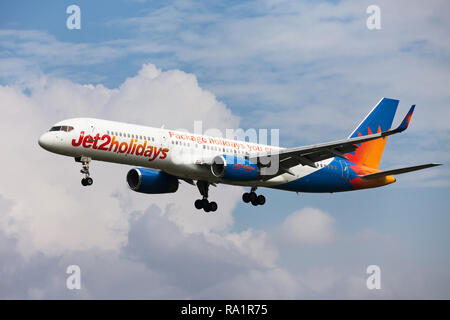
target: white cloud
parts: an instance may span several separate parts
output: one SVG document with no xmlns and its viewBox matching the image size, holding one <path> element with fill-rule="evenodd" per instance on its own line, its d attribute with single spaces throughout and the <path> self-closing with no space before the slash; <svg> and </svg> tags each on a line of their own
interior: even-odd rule
<svg viewBox="0 0 450 320">
<path fill-rule="evenodd" d="M 145 123 L 157 125 L 165 124 L 167 128 L 183 128 L 193 130 L 194 121 L 201 120 L 209 127 L 225 130 L 227 128 L 235 128 L 238 124 L 238 120 L 224 104 L 216 100 L 214 94 L 199 87 L 196 76 L 179 70 L 171 70 L 163 72 L 150 63 L 143 66 L 136 77 L 128 78 L 120 87 L 113 100 L 106 105 L 106 112 L 113 118 L 123 118 L 134 123 L 141 123 L 145 118 Z M 171 106 L 170 110 L 166 106 Z"/>
<path fill-rule="evenodd" d="M 172 204 L 167 214 L 188 231 L 224 230 L 232 224 L 231 212 L 238 197 L 239 188 L 224 195 L 217 194 L 221 215 L 201 216 L 192 204 L 199 196 L 195 187 L 189 186 L 189 191 L 183 188 L 175 195 L 144 196 L 133 193 L 131 201 L 125 211 L 121 210 L 120 202 L 125 196 L 118 195 L 132 193 L 125 185 L 124 179 L 127 167 L 95 162 L 90 167 L 96 182 L 91 189 L 82 188 L 79 183 L 79 165 L 71 159 L 48 153 L 37 145 L 37 138 L 54 123 L 65 118 L 76 117 L 98 117 L 152 125 L 164 123 L 169 127 L 191 127 L 194 120 L 202 120 L 221 129 L 236 126 L 238 121 L 224 105 L 216 100 L 214 95 L 200 88 L 194 76 L 176 70 L 163 72 L 152 65 L 144 65 L 137 76 L 127 79 L 123 85 L 116 89 L 109 89 L 101 85 L 82 85 L 63 79 L 43 75 L 24 80 L 19 86 L 0 86 L 0 98 L 2 102 L 2 118 L 0 132 L 4 138 L 3 152 L 9 156 L 0 160 L 3 168 L 8 168 L 3 175 L 4 180 L 9 182 L 0 186 L 0 195 L 13 203 L 12 208 L 0 217 L 0 224 L 8 235 L 17 235 L 22 254 L 31 254 L 36 250 L 54 254 L 68 249 L 81 250 L 94 248 L 107 249 L 118 249 L 126 240 L 128 225 L 127 213 L 145 204 L 156 203 L 163 209 Z M 228 200 L 222 207 L 220 198 Z M 185 219 L 190 216 L 194 219 Z"/>
<path fill-rule="evenodd" d="M 304 244 L 308 245 L 323 244 L 332 241 L 335 235 L 334 220 L 330 215 L 318 209 L 312 208 L 305 208 L 295 212 L 286 218 L 281 227 L 282 236 L 286 242 L 297 244 Z"/>
<path fill-rule="evenodd" d="M 276 265 L 277 249 L 270 245 L 265 232 L 248 230 L 238 233 L 227 232 L 233 222 L 232 211 L 241 195 L 241 187 L 219 186 L 210 190 L 210 197 L 219 203 L 219 211 L 213 214 L 206 214 L 195 209 L 192 202 L 199 197 L 197 188 L 183 183 L 177 194 L 152 196 L 134 193 L 125 186 L 124 178 L 127 167 L 97 162 L 92 163 L 91 170 L 96 182 L 90 189 L 80 187 L 79 166 L 71 159 L 48 153 L 37 145 L 37 138 L 55 122 L 68 117 L 89 116 L 150 124 L 163 121 L 168 126 L 190 127 L 194 120 L 202 120 L 221 129 L 236 127 L 238 119 L 210 93 L 200 88 L 194 76 L 177 70 L 164 72 L 151 65 L 144 65 L 138 75 L 128 79 L 118 89 L 109 89 L 101 85 L 82 85 L 63 79 L 40 74 L 25 80 L 15 86 L 0 86 L 3 116 L 0 134 L 11 138 L 3 144 L 3 152 L 10 156 L 2 158 L 1 165 L 7 169 L 2 177 L 9 182 L 0 186 L 0 235 L 5 246 L 0 246 L 2 278 L 8 273 L 8 281 L 4 280 L 0 294 L 4 297 L 48 298 L 53 297 L 93 298 L 106 297 L 185 297 L 195 293 L 188 283 L 194 278 L 201 279 L 197 291 L 234 276 L 232 270 L 246 272 L 254 268 L 264 268 Z M 71 295 L 64 289 L 66 264 L 79 263 L 87 276 L 84 291 Z M 118 279 L 118 282 L 102 282 L 106 271 L 106 277 Z M 179 265 L 187 266 L 185 274 L 179 274 Z M 29 273 L 29 277 L 19 282 L 22 273 Z M 14 290 L 6 290 L 14 287 L 16 281 L 22 284 Z M 124 286 L 132 284 L 133 288 L 123 291 Z M 103 276 L 92 277 L 92 273 Z"/>
<path fill-rule="evenodd" d="M 249 257 L 260 264 L 265 267 L 275 267 L 278 256 L 278 250 L 273 244 L 269 236 L 263 231 L 256 231 L 251 229 L 247 229 L 239 233 L 228 233 L 222 236 L 212 233 L 207 234 L 206 238 L 210 242 L 218 246 L 229 249 L 233 248 L 243 255 Z"/>
<path fill-rule="evenodd" d="M 280 268 L 276 268 L 265 270 L 252 270 L 247 273 L 240 274 L 228 281 L 221 282 L 214 286 L 198 294 L 195 298 L 206 299 L 213 296 L 217 299 L 272 299 L 276 296 L 276 299 L 292 299 L 304 297 L 305 291 L 301 284 L 292 273 Z"/>
</svg>

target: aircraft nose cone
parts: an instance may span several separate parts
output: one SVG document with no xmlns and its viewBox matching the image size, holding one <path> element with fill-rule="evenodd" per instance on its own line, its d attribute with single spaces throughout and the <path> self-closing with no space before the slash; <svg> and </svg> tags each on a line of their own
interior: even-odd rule
<svg viewBox="0 0 450 320">
<path fill-rule="evenodd" d="M 45 134 L 41 135 L 38 141 L 39 145 L 43 148 L 47 150 L 49 150 L 51 148 L 52 144 L 52 140 L 48 133 L 43 133 Z"/>
</svg>

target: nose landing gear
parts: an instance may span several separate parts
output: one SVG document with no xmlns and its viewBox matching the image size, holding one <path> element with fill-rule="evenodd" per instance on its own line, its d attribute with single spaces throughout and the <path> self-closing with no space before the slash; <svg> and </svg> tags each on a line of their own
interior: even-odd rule
<svg viewBox="0 0 450 320">
<path fill-rule="evenodd" d="M 265 197 L 262 195 L 257 195 L 255 192 L 257 188 L 258 187 L 252 187 L 250 193 L 244 193 L 242 197 L 243 201 L 246 203 L 247 203 L 251 202 L 253 206 L 262 205 L 264 205 L 266 201 Z"/>
<path fill-rule="evenodd" d="M 74 159 L 77 162 L 81 162 L 82 166 L 82 168 L 80 171 L 83 175 L 84 173 L 84 177 L 81 181 L 81 184 L 84 186 L 90 186 L 93 184 L 93 180 L 90 176 L 89 168 L 89 164 L 91 160 L 90 158 L 86 157 L 78 157 Z"/>
<path fill-rule="evenodd" d="M 90 177 L 86 177 L 88 178 L 84 178 L 81 180 L 81 184 L 84 186 L 89 186 L 93 184 L 93 179 Z"/>
<path fill-rule="evenodd" d="M 198 209 L 202 209 L 206 212 L 214 212 L 218 209 L 217 203 L 213 201 L 211 202 L 208 201 L 208 197 L 209 183 L 205 181 L 197 181 L 197 186 L 203 198 L 201 199 L 196 200 L 194 204 L 197 210 Z"/>
</svg>

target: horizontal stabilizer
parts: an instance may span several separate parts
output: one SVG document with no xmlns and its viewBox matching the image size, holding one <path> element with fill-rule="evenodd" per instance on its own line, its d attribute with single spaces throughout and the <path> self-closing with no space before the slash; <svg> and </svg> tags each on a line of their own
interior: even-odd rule
<svg viewBox="0 0 450 320">
<path fill-rule="evenodd" d="M 393 175 L 405 173 L 424 169 L 432 167 L 441 165 L 442 164 L 434 163 L 429 163 L 431 164 L 426 164 L 415 166 L 396 169 L 384 171 L 376 173 L 361 176 L 361 178 L 368 180 L 369 179 L 374 179 L 384 177 L 389 175 Z"/>
</svg>

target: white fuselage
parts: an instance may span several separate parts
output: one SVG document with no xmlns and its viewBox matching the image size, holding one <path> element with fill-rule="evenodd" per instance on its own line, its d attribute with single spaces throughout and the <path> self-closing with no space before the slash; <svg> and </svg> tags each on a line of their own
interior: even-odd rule
<svg viewBox="0 0 450 320">
<path fill-rule="evenodd" d="M 194 180 L 203 180 L 213 183 L 223 183 L 248 186 L 263 186 L 270 187 L 296 180 L 317 170 L 311 167 L 299 165 L 290 169 L 293 174 L 283 174 L 268 180 L 261 179 L 254 181 L 226 181 L 213 175 L 209 164 L 216 155 L 229 155 L 243 158 L 257 153 L 274 151 L 281 148 L 272 146 L 195 134 L 160 128 L 156 128 L 105 120 L 88 118 L 77 118 L 62 121 L 54 125 L 50 131 L 43 134 L 39 139 L 39 143 L 45 150 L 71 157 L 87 157 L 94 160 L 125 164 L 135 166 L 162 170 L 180 178 Z M 330 163 L 331 159 L 323 161 L 323 165 Z"/>
</svg>

